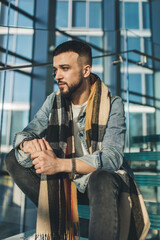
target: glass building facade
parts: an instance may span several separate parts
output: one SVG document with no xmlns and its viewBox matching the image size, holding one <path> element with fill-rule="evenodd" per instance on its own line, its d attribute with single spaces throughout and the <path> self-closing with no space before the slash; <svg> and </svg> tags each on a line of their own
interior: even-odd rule
<svg viewBox="0 0 160 240">
<path fill-rule="evenodd" d="M 160 115 L 160 105 L 159 92 L 160 88 L 159 79 L 159 72 L 160 66 L 159 62 L 160 41 L 160 37 L 155 24 L 159 19 L 158 9 L 160 9 L 160 3 L 156 0 L 151 1 L 147 0 L 59 0 L 55 1 L 49 0 L 0 0 L 0 155 L 0 239 L 2 239 L 25 231 L 29 231 L 35 228 L 36 216 L 36 208 L 31 202 L 19 189 L 7 174 L 4 163 L 4 156 L 11 149 L 15 133 L 21 131 L 33 117 L 44 101 L 47 95 L 58 89 L 58 87 L 52 76 L 52 51 L 56 46 L 65 41 L 73 39 L 77 39 L 88 42 L 92 48 L 93 60 L 93 71 L 107 84 L 114 95 L 120 95 L 124 101 L 126 116 L 127 130 L 125 151 L 140 151 L 140 148 L 159 150 L 159 144 L 155 143 L 151 145 L 143 142 L 139 143 L 134 142 L 134 137 L 140 136 L 157 134 L 160 132 L 160 128 L 158 123 Z M 159 188 L 153 188 L 149 190 L 143 189 L 146 199 L 151 198 L 152 201 L 159 199 Z M 133 166 L 138 170 L 141 164 Z M 147 171 L 149 171 L 151 166 L 149 164 Z M 153 167 L 157 170 L 157 164 Z"/>
</svg>

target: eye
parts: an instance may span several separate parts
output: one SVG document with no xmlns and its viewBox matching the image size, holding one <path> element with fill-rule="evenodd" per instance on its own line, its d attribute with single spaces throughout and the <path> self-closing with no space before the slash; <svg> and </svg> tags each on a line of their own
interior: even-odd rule
<svg viewBox="0 0 160 240">
<path fill-rule="evenodd" d="M 61 68 L 65 71 L 66 71 L 70 68 L 68 66 L 64 66 Z"/>
<path fill-rule="evenodd" d="M 56 76 L 56 72 L 58 71 L 54 70 L 53 71 L 52 75 L 55 79 Z"/>
</svg>

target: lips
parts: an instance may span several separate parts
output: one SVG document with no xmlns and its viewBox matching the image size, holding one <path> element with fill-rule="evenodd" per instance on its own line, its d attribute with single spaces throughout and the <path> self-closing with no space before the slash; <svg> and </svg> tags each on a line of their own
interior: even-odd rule
<svg viewBox="0 0 160 240">
<path fill-rule="evenodd" d="M 62 87 L 66 85 L 65 83 L 60 83 L 58 84 L 60 88 L 61 87 Z"/>
</svg>

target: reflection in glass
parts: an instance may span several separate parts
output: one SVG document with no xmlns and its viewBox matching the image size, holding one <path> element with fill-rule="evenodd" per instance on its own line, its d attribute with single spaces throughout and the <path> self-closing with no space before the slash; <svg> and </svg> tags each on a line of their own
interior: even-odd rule
<svg viewBox="0 0 160 240">
<path fill-rule="evenodd" d="M 73 14 L 72 23 L 73 27 L 85 27 L 86 25 L 86 2 L 82 1 L 73 1 Z"/>
</svg>

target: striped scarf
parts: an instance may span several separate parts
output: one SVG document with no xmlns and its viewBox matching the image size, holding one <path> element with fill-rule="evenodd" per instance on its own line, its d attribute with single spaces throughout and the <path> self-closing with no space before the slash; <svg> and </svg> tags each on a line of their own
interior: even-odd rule
<svg viewBox="0 0 160 240">
<path fill-rule="evenodd" d="M 77 190 L 74 182 L 69 179 L 68 174 L 62 173 L 51 176 L 41 175 L 41 179 L 39 197 L 38 213 L 37 217 L 36 240 L 40 237 L 43 239 L 52 239 L 56 240 L 61 239 L 71 240 L 75 239 L 75 235 L 79 237 L 80 235 L 77 202 Z M 110 109 L 110 100 L 108 88 L 106 86 L 95 74 L 91 74 L 91 91 L 88 99 L 85 122 L 85 138 L 90 154 L 99 149 L 101 149 L 101 145 L 108 120 Z M 73 125 L 71 103 L 70 101 L 62 96 L 58 90 L 56 94 L 51 112 L 51 116 L 47 131 L 47 135 L 46 139 L 50 144 L 57 157 L 64 158 L 73 158 L 75 155 Z"/>
</svg>

